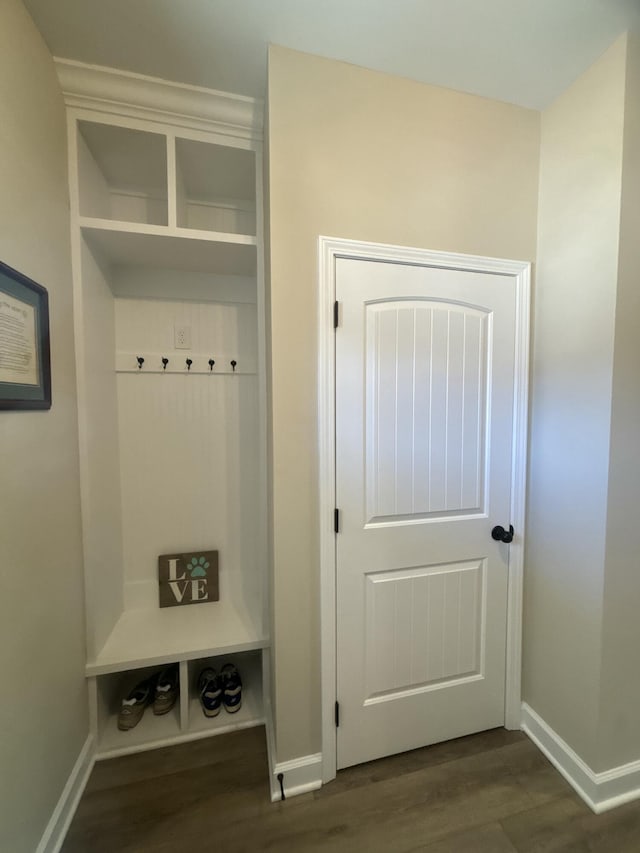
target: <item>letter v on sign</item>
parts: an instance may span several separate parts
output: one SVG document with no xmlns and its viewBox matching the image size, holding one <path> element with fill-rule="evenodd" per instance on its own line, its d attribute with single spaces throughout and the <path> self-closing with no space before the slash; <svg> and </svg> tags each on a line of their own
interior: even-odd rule
<svg viewBox="0 0 640 853">
<path fill-rule="evenodd" d="M 180 603 L 183 601 L 186 591 L 189 585 L 189 581 L 171 581 L 168 585 L 172 592 L 177 602 Z"/>
</svg>

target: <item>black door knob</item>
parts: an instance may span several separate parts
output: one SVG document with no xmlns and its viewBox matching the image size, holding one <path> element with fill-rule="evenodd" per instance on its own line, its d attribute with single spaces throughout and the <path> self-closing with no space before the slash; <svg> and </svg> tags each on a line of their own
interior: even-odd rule
<svg viewBox="0 0 640 853">
<path fill-rule="evenodd" d="M 513 525 L 510 525 L 508 531 L 503 528 L 502 526 L 498 525 L 493 528 L 491 532 L 492 538 L 497 541 L 501 541 L 505 543 L 509 543 L 513 540 L 514 530 Z"/>
</svg>

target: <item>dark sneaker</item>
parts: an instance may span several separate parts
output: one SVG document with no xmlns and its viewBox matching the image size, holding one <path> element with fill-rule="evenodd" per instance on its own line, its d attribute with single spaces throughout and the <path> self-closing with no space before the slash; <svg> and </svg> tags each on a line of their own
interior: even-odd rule
<svg viewBox="0 0 640 853">
<path fill-rule="evenodd" d="M 221 671 L 220 678 L 222 685 L 222 701 L 227 712 L 234 713 L 240 709 L 242 702 L 242 682 L 238 671 L 234 664 L 230 663 L 224 665 Z"/>
<path fill-rule="evenodd" d="M 155 687 L 155 694 L 153 702 L 153 713 L 156 715 L 163 715 L 169 712 L 175 704 L 178 696 L 179 688 L 179 671 L 178 664 L 174 664 L 162 670 L 158 676 Z"/>
<path fill-rule="evenodd" d="M 220 679 L 215 669 L 208 667 L 201 671 L 198 680 L 198 688 L 200 695 L 200 700 L 203 712 L 208 717 L 215 717 L 220 713 L 222 701 L 222 692 Z"/>
<path fill-rule="evenodd" d="M 122 731 L 127 731 L 134 728 L 138 724 L 144 713 L 145 708 L 153 701 L 156 676 L 154 675 L 138 683 L 128 695 L 122 701 L 117 723 L 118 729 Z"/>
</svg>

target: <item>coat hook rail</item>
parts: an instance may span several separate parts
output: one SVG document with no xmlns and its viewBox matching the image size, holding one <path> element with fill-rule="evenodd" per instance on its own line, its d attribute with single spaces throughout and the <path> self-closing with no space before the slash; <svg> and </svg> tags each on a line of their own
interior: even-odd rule
<svg viewBox="0 0 640 853">
<path fill-rule="evenodd" d="M 254 359 L 243 359 L 241 365 L 238 358 L 225 354 L 214 356 L 206 352 L 197 352 L 191 353 L 187 356 L 178 357 L 173 354 L 169 356 L 161 352 L 146 352 L 144 355 L 129 351 L 116 353 L 115 368 L 117 373 L 134 373 L 148 375 L 156 374 L 177 375 L 197 375 L 220 376 L 234 374 L 245 375 L 257 373 L 257 366 Z"/>
</svg>

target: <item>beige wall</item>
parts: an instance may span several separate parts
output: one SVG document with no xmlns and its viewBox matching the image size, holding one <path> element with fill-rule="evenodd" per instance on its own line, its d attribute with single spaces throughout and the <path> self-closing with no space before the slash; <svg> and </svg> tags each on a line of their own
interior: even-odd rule
<svg viewBox="0 0 640 853">
<path fill-rule="evenodd" d="M 19 0 L 0 0 L 0 259 L 46 286 L 49 292 L 52 347 L 53 408 L 47 412 L 0 412 L 0 672 L 2 676 L 2 700 L 0 704 L 0 850 L 12 853 L 33 853 L 88 733 L 86 690 L 84 679 L 84 619 L 74 369 L 64 107 L 50 55 Z"/>
<path fill-rule="evenodd" d="M 640 759 L 640 728 L 637 723 L 640 704 L 640 680 L 637 676 L 638 654 L 640 647 L 640 621 L 638 610 L 640 594 L 640 454 L 637 449 L 640 424 L 640 44 L 640 35 L 636 34 L 628 39 L 626 83 L 622 192 L 617 303 L 616 308 L 610 460 L 610 483 L 607 516 L 606 570 L 604 592 L 602 671 L 597 769 L 604 769 Z"/>
<path fill-rule="evenodd" d="M 274 548 L 274 638 L 277 714 L 277 758 L 281 761 L 316 752 L 320 747 L 318 496 L 316 399 L 317 237 L 323 235 L 527 260 L 535 257 L 539 130 L 539 114 L 517 107 L 430 86 L 273 46 L 269 58 L 269 165 L 271 236 L 272 435 Z"/>
<path fill-rule="evenodd" d="M 599 711 L 601 653 L 612 386 L 622 171 L 622 143 L 625 85 L 626 39 L 622 38 L 542 115 L 537 263 L 532 364 L 530 459 L 525 587 L 523 689 L 525 701 L 593 768 L 598 767 L 597 732 Z"/>
</svg>

